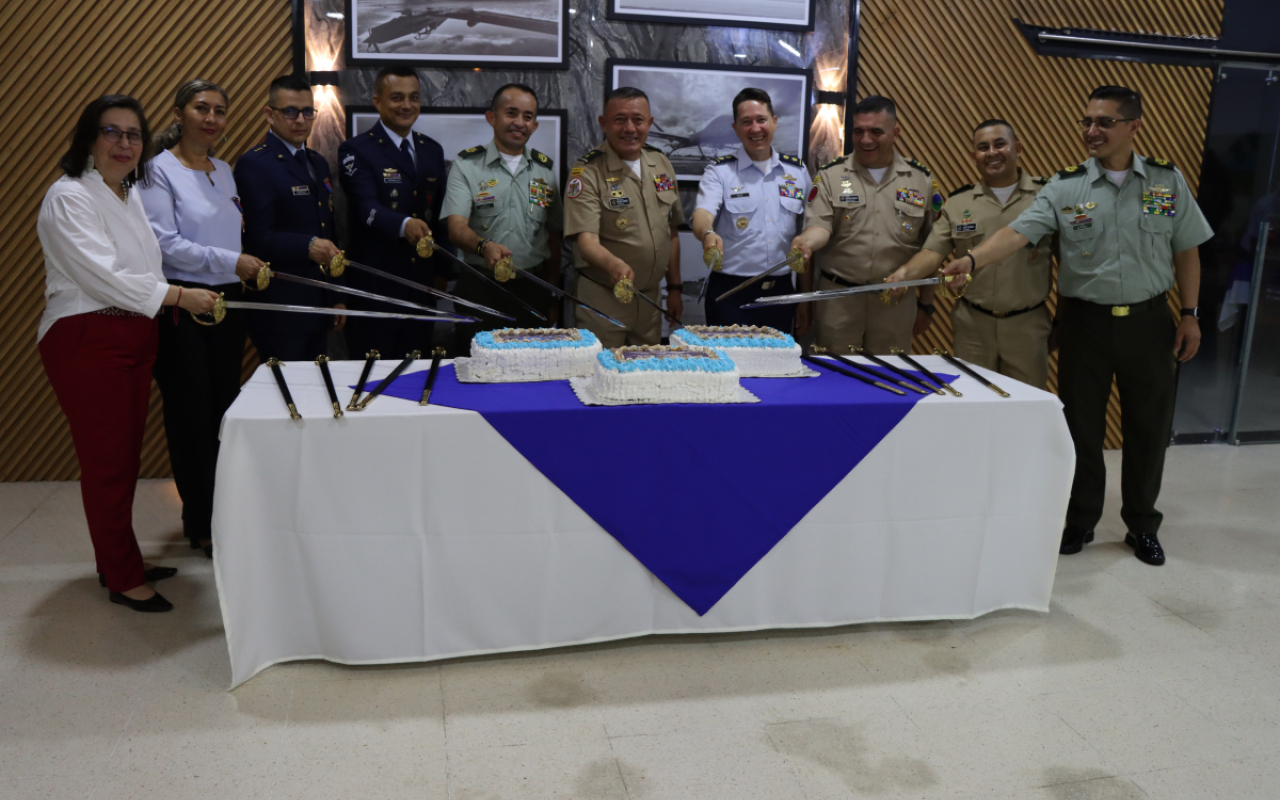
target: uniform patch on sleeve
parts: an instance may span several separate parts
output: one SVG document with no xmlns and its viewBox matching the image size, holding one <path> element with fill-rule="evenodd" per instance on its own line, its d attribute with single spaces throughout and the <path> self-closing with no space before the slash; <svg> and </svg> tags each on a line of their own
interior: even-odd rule
<svg viewBox="0 0 1280 800">
<path fill-rule="evenodd" d="M 584 187 L 581 178 L 577 177 L 572 177 L 568 184 L 566 192 L 566 198 L 573 199 L 581 195 Z"/>
<path fill-rule="evenodd" d="M 815 183 L 811 188 L 808 195 L 807 202 L 811 204 L 816 198 L 818 191 L 818 187 Z"/>
<path fill-rule="evenodd" d="M 349 177 L 355 175 L 356 167 L 354 154 L 349 153 L 342 159 L 342 163 L 345 174 Z"/>
</svg>

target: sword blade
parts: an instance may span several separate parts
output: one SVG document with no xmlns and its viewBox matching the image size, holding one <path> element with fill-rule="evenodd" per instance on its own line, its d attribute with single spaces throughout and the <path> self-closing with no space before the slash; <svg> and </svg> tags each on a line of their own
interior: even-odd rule
<svg viewBox="0 0 1280 800">
<path fill-rule="evenodd" d="M 382 295 L 371 292 L 284 273 L 272 272 L 270 276 L 271 280 L 280 280 L 309 286 L 411 308 L 415 309 L 422 313 L 439 316 L 447 314 L 436 309 L 409 301 Z"/>
<path fill-rule="evenodd" d="M 938 277 L 924 279 L 824 290 L 761 298 L 752 303 L 741 305 L 742 309 L 770 306 L 795 304 L 813 301 L 819 301 L 870 293 L 886 292 L 895 289 L 939 284 L 943 279 Z"/>
<path fill-rule="evenodd" d="M 273 374 L 276 382 L 288 409 L 291 419 L 296 420 L 303 419 L 297 409 L 281 370 L 282 365 L 279 359 L 273 358 L 268 359 L 267 363 Z"/>
<path fill-rule="evenodd" d="M 432 391 L 437 378 L 440 362 L 444 354 L 444 350 L 440 347 L 433 351 L 431 364 L 421 399 L 419 404 L 424 406 L 429 404 Z"/>
<path fill-rule="evenodd" d="M 768 268 L 763 272 L 753 277 L 716 298 L 716 302 L 720 302 L 733 295 L 763 280 L 770 275 L 792 263 L 793 259 L 789 254 L 788 258 Z"/>
<path fill-rule="evenodd" d="M 1007 398 L 1011 396 L 990 381 L 953 356 L 947 351 L 934 348 L 934 353 L 941 356 L 951 364 L 964 372 L 971 377 L 977 380 L 990 389 L 1002 397 Z"/>
<path fill-rule="evenodd" d="M 956 397 L 962 397 L 963 395 L 952 387 L 949 383 L 943 380 L 937 375 L 919 363 L 902 349 L 896 348 L 890 348 L 891 353 L 896 355 L 906 363 L 949 392 Z"/>
<path fill-rule="evenodd" d="M 516 302 L 540 320 L 546 322 L 548 318 L 488 275 L 482 270 L 468 263 L 457 255 L 437 246 L 433 251 L 446 255 L 480 278 L 499 290 L 508 297 Z"/>
<path fill-rule="evenodd" d="M 656 301 L 650 298 L 642 292 L 637 290 L 634 295 L 639 298 L 659 311 L 677 325 L 684 326 L 680 320 L 665 309 Z"/>
<path fill-rule="evenodd" d="M 905 396 L 905 392 L 881 382 L 840 367 L 825 360 L 801 354 L 801 358 L 807 362 L 823 368 L 846 376 L 901 396 Z"/>
<path fill-rule="evenodd" d="M 566 298 L 601 317 L 615 326 L 626 328 L 625 324 L 596 308 L 579 299 L 565 290 L 525 270 L 516 269 L 516 275 L 545 288 L 559 296 Z"/>
<path fill-rule="evenodd" d="M 378 360 L 380 356 L 379 351 L 372 350 L 367 353 L 365 365 L 356 386 L 352 397 L 347 406 L 347 410 L 354 410 L 360 399 L 364 386 L 367 382 L 374 363 Z"/>
<path fill-rule="evenodd" d="M 420 351 L 415 350 L 409 354 L 385 377 L 365 397 L 353 410 L 362 411 L 378 396 L 411 364 L 420 357 Z"/>
<path fill-rule="evenodd" d="M 316 358 L 315 362 L 320 369 L 331 403 L 334 413 L 334 419 L 343 417 L 343 413 L 329 367 L 329 359 L 326 355 L 321 355 Z"/>
<path fill-rule="evenodd" d="M 431 287 L 412 281 L 364 264 L 347 260 L 345 265 L 421 291 L 449 300 L 454 303 L 478 310 L 501 319 L 514 322 L 514 318 L 483 305 L 475 303 Z"/>
</svg>

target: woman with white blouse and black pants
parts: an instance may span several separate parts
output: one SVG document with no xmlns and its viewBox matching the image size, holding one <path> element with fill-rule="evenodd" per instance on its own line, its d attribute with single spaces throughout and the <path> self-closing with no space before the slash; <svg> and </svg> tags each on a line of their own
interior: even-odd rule
<svg viewBox="0 0 1280 800">
<path fill-rule="evenodd" d="M 253 281 L 263 264 L 259 259 L 241 252 L 242 216 L 231 166 L 209 154 L 223 137 L 229 100 L 223 90 L 209 81 L 193 80 L 182 85 L 176 94 L 173 125 L 156 140 L 160 152 L 150 163 L 150 182 L 140 190 L 145 210 L 161 247 L 164 275 L 170 284 L 209 289 L 231 300 L 242 299 L 242 281 Z M 159 320 L 159 345 L 154 374 L 164 399 L 164 418 L 170 461 L 183 507 L 183 529 L 192 546 L 211 554 L 211 523 L 220 420 L 239 392 L 247 325 L 244 311 L 229 310 L 223 323 L 215 327 L 202 326 L 186 315 Z"/>
<path fill-rule="evenodd" d="M 133 185 L 146 179 L 147 126 L 142 106 L 132 97 L 109 94 L 90 103 L 79 118 L 69 149 L 59 163 L 65 174 L 47 190 L 37 222 L 46 270 L 46 306 L 38 330 L 38 346 L 45 370 L 69 424 L 80 467 L 82 498 L 101 582 L 108 588 L 110 601 L 141 611 L 169 611 L 173 606 L 146 583 L 175 575 L 177 569 L 144 565 L 132 526 L 132 504 L 138 476 L 157 337 L 156 317 L 165 305 L 204 315 L 212 310 L 216 294 L 167 284 L 161 271 L 160 250 Z"/>
</svg>

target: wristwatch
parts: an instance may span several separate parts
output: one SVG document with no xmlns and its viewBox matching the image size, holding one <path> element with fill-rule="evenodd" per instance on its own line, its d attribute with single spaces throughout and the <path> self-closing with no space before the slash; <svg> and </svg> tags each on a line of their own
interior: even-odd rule
<svg viewBox="0 0 1280 800">
<path fill-rule="evenodd" d="M 932 317 L 936 312 L 936 305 L 932 304 L 918 303 L 918 308 L 924 311 L 928 316 Z"/>
<path fill-rule="evenodd" d="M 1199 320 L 1200 316 L 1200 310 L 1198 306 L 1193 308 L 1185 308 L 1181 309 L 1181 316 L 1185 317 L 1189 316 Z"/>
</svg>

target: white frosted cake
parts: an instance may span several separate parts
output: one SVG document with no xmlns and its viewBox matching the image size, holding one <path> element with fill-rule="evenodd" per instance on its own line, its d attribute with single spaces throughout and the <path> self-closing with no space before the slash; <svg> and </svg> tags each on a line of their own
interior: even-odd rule
<svg viewBox="0 0 1280 800">
<path fill-rule="evenodd" d="M 800 347 L 791 336 L 771 327 L 738 325 L 724 326 L 691 325 L 679 329 L 671 333 L 671 341 L 693 347 L 707 347 L 724 351 L 737 366 L 741 377 L 764 377 L 794 375 L 803 371 Z"/>
<path fill-rule="evenodd" d="M 471 379 L 488 382 L 519 382 L 563 380 L 572 377 L 591 376 L 596 357 L 601 352 L 601 346 L 596 336 L 588 330 L 577 329 L 529 328 L 508 328 L 477 333 L 472 340 L 468 369 Z"/>
<path fill-rule="evenodd" d="M 648 403 L 702 403 L 735 402 L 739 396 L 738 372 L 734 363 L 723 351 L 702 347 L 650 345 L 621 347 L 600 352 L 594 367 L 591 389 L 599 398 L 614 401 Z"/>
</svg>

